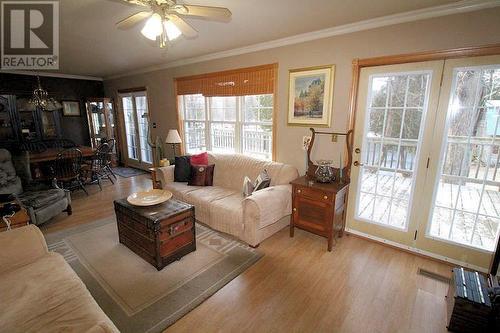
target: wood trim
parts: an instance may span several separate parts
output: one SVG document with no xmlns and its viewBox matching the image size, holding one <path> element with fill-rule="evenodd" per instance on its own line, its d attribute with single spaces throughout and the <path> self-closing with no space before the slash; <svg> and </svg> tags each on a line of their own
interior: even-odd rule
<svg viewBox="0 0 500 333">
<path fill-rule="evenodd" d="M 489 273 L 496 276 L 497 275 L 500 262 L 500 238 L 497 243 L 495 252 L 492 258 L 489 269 Z"/>
<path fill-rule="evenodd" d="M 138 92 L 146 91 L 147 93 L 147 87 L 145 86 L 141 86 L 143 87 L 138 87 L 130 88 L 120 89 L 116 92 L 118 92 L 118 94 L 122 94 Z"/>
<path fill-rule="evenodd" d="M 378 244 L 383 246 L 414 255 L 418 257 L 424 258 L 430 260 L 444 264 L 450 266 L 455 265 L 451 262 L 446 261 L 441 259 L 429 256 L 425 254 L 412 251 L 411 250 L 400 247 L 387 243 L 378 241 L 378 240 L 363 236 L 346 230 L 344 235 L 357 238 L 362 239 L 366 241 Z"/>
<path fill-rule="evenodd" d="M 272 161 L 276 161 L 277 145 L 277 130 L 279 107 L 278 94 L 279 84 L 278 86 L 279 74 L 279 63 L 274 63 L 274 81 L 273 104 L 273 113 L 272 136 Z"/>
<path fill-rule="evenodd" d="M 368 67 L 385 65 L 409 63 L 414 62 L 419 62 L 450 59 L 455 58 L 460 58 L 493 55 L 500 54 L 500 44 L 489 45 L 476 47 L 467 47 L 444 50 L 429 51 L 409 54 L 404 54 L 371 58 L 363 59 L 358 60 L 359 67 Z"/>
<path fill-rule="evenodd" d="M 178 92 L 177 85 L 177 81 L 178 80 L 174 79 L 174 100 L 177 119 L 178 130 L 181 137 L 182 142 L 179 146 L 180 156 L 185 155 L 185 150 L 184 148 L 186 143 L 185 142 L 184 124 L 183 120 L 180 114 L 179 107 Z M 175 145 L 174 147 L 174 156 L 175 154 Z"/>
<path fill-rule="evenodd" d="M 249 67 L 221 71 L 192 75 L 190 76 L 176 77 L 173 79 L 176 81 L 188 80 L 199 79 L 217 77 L 221 76 L 228 75 L 243 73 L 255 71 L 274 68 L 279 64 L 277 63 L 271 63 L 273 64 L 268 64 Z"/>
</svg>

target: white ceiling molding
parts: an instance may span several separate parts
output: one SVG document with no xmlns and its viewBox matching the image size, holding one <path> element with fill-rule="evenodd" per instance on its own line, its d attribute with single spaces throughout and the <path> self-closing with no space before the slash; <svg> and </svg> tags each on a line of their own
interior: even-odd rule
<svg viewBox="0 0 500 333">
<path fill-rule="evenodd" d="M 60 78 L 73 79 L 86 80 L 99 81 L 103 81 L 103 78 L 99 77 L 89 76 L 75 75 L 59 73 L 41 72 L 30 71 L 10 70 L 0 70 L 0 73 L 22 75 L 35 76 L 37 75 L 41 77 L 53 77 Z"/>
<path fill-rule="evenodd" d="M 457 14 L 491 8 L 500 6 L 500 0 L 464 0 L 458 2 L 390 15 L 329 28 L 296 35 L 292 36 L 233 49 L 174 61 L 159 65 L 146 67 L 141 69 L 107 77 L 105 79 L 113 79 L 165 69 L 238 55 L 290 45 L 340 35 L 367 30 L 393 25 L 449 15 Z"/>
</svg>

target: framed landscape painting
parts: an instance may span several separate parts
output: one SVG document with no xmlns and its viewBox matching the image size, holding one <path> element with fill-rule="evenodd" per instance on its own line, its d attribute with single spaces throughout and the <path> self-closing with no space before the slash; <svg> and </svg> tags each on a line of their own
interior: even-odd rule
<svg viewBox="0 0 500 333">
<path fill-rule="evenodd" d="M 317 67 L 289 70 L 289 97 L 288 120 L 288 125 L 307 126 L 329 127 L 332 105 L 334 70 L 334 65 Z"/>
</svg>

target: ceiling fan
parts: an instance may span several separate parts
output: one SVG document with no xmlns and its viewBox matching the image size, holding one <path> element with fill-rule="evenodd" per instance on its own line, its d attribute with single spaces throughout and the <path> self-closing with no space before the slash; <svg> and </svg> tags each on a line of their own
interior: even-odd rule
<svg viewBox="0 0 500 333">
<path fill-rule="evenodd" d="M 131 28 L 142 21 L 148 19 L 141 31 L 142 35 L 151 40 L 158 41 L 160 48 L 165 48 L 169 42 L 183 35 L 188 38 L 193 38 L 197 36 L 198 32 L 181 17 L 189 17 L 224 22 L 228 22 L 231 17 L 231 13 L 228 8 L 206 6 L 178 4 L 176 0 L 122 0 L 130 4 L 146 7 L 148 9 L 134 14 L 116 23 L 117 28 L 124 30 Z"/>
</svg>

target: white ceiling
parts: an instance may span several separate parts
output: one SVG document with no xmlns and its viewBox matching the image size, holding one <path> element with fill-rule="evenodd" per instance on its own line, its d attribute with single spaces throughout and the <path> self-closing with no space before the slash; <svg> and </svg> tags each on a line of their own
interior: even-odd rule
<svg viewBox="0 0 500 333">
<path fill-rule="evenodd" d="M 233 13 L 231 22 L 226 23 L 211 22 L 203 20 L 191 19 L 186 20 L 199 31 L 199 37 L 189 40 L 181 37 L 166 51 L 154 46 L 140 34 L 141 25 L 127 31 L 117 30 L 114 23 L 142 9 L 140 7 L 131 5 L 119 0 L 60 0 L 60 73 L 104 77 L 124 73 L 146 67 L 158 65 L 181 59 L 232 49 L 253 44 L 383 16 L 457 2 L 457 0 L 315 0 L 192 0 L 178 1 L 183 3 L 227 7 Z"/>
</svg>

